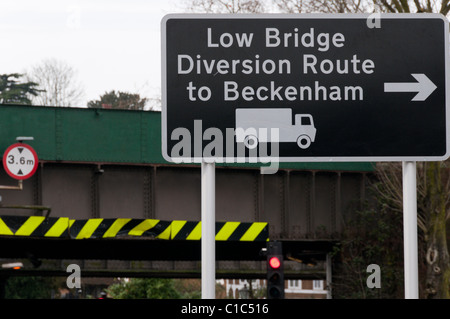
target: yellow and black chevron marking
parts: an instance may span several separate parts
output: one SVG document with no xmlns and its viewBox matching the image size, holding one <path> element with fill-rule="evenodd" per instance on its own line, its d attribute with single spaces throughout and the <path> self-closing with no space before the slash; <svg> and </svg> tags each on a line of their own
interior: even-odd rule
<svg viewBox="0 0 450 319">
<path fill-rule="evenodd" d="M 159 239 L 170 240 L 201 240 L 201 222 L 176 220 L 174 221 L 166 221 L 154 219 L 139 219 L 121 218 L 107 219 L 99 218 L 80 220 L 75 220 L 64 217 L 56 218 L 46 218 L 42 216 L 0 216 L 0 235 L 28 236 L 37 237 L 63 237 L 75 239 L 102 238 L 111 238 L 125 236 L 150 237 Z M 216 222 L 216 241 L 269 241 L 268 227 L 267 223 L 260 222 L 252 223 L 230 222 Z"/>
<path fill-rule="evenodd" d="M 96 218 L 98 219 L 79 220 L 75 220 L 70 229 L 70 233 L 71 237 L 76 239 L 95 238 L 109 238 L 127 235 L 130 236 L 135 236 L 152 237 L 160 239 L 170 239 L 170 222 L 152 219 L 130 219 L 126 218 L 106 219 Z"/>
<path fill-rule="evenodd" d="M 268 223 L 262 222 L 247 223 L 235 222 L 216 222 L 216 240 L 233 241 L 269 241 Z"/>
<path fill-rule="evenodd" d="M 216 222 L 215 239 L 218 241 L 267 241 L 269 237 L 267 223 L 259 222 L 252 223 L 232 222 Z M 172 234 L 171 239 L 176 240 L 201 240 L 201 222 L 185 221 L 172 221 Z"/>
<path fill-rule="evenodd" d="M 69 218 L 64 217 L 56 218 L 46 218 L 42 216 L 2 216 L 0 219 L 0 235 L 32 236 L 37 237 L 65 237 L 69 236 L 69 232 L 70 222 Z"/>
</svg>

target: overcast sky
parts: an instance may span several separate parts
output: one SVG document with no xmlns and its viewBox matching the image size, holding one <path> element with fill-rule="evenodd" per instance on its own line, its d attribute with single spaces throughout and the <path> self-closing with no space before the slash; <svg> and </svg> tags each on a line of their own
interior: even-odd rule
<svg viewBox="0 0 450 319">
<path fill-rule="evenodd" d="M 23 0 L 0 0 L 0 74 L 22 72 L 46 58 L 55 58 L 65 61 L 77 71 L 77 78 L 84 88 L 85 96 L 80 106 L 85 106 L 88 100 L 97 99 L 106 91 L 118 90 L 141 94 L 141 96 L 152 97 L 159 95 L 160 85 L 160 22 L 163 16 L 168 13 L 181 12 L 179 0 Z"/>
</svg>

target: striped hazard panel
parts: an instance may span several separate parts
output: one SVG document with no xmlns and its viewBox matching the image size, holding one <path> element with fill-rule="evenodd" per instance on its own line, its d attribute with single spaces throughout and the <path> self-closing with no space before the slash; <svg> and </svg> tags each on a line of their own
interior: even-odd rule
<svg viewBox="0 0 450 319">
<path fill-rule="evenodd" d="M 193 221 L 183 221 L 179 220 L 171 221 L 166 221 L 154 219 L 137 219 L 123 218 L 107 219 L 99 218 L 80 220 L 75 220 L 64 217 L 56 218 L 46 218 L 42 216 L 0 216 L 0 235 L 28 236 L 41 237 L 65 237 L 74 239 L 111 238 L 126 236 L 148 237 L 167 240 L 201 240 L 201 222 Z M 216 240 L 221 241 L 269 241 L 268 224 L 262 222 L 252 223 L 230 222 L 216 222 Z"/>
<path fill-rule="evenodd" d="M 75 220 L 70 229 L 70 233 L 71 237 L 76 239 L 95 238 L 109 238 L 121 236 L 135 236 L 152 237 L 160 239 L 170 239 L 170 222 L 152 219 L 129 219 L 125 218 L 109 219 L 105 219 L 97 218 L 99 219 Z"/>
<path fill-rule="evenodd" d="M 245 223 L 237 222 L 216 222 L 216 240 L 233 241 L 268 241 L 269 239 L 268 224 L 264 222 Z"/>
<path fill-rule="evenodd" d="M 42 216 L 2 216 L 0 219 L 0 235 L 32 236 L 39 237 L 68 237 L 71 220 L 65 217 L 55 218 L 46 218 Z"/>
<path fill-rule="evenodd" d="M 268 230 L 268 224 L 263 222 L 248 223 L 236 222 L 216 222 L 215 239 L 218 241 L 268 241 L 269 237 Z M 172 221 L 172 234 L 171 239 L 176 240 L 201 240 L 201 222 L 185 221 Z"/>
</svg>

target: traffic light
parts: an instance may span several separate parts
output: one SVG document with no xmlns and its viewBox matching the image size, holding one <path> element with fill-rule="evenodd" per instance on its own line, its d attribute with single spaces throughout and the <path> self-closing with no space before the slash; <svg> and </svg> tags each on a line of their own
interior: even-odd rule
<svg viewBox="0 0 450 319">
<path fill-rule="evenodd" d="M 282 246 L 281 242 L 268 242 L 267 245 L 267 299 L 284 299 L 284 284 L 283 263 Z"/>
</svg>

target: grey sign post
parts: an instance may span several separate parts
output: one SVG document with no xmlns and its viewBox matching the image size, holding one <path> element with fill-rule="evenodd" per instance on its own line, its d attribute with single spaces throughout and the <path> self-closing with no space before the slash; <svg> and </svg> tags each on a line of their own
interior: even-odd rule
<svg viewBox="0 0 450 319">
<path fill-rule="evenodd" d="M 196 162 L 211 166 L 216 162 L 225 162 L 258 160 L 275 152 L 279 162 L 378 161 L 403 161 L 405 170 L 404 181 L 415 181 L 415 161 L 442 161 L 449 157 L 448 103 L 449 47 L 449 24 L 444 16 L 436 14 L 424 14 L 240 15 L 175 15 L 164 16 L 162 24 L 162 153 L 165 159 L 175 162 Z M 418 236 L 412 231 L 417 208 L 405 209 L 405 218 L 412 216 L 413 220 L 405 222 L 405 259 L 417 264 L 417 243 L 409 238 Z M 406 281 L 417 287 L 417 268 L 406 269 Z M 404 189 L 404 200 L 409 203 L 416 201 L 415 186 Z M 416 289 L 408 286 L 406 297 L 417 298 Z M 415 279 L 408 279 L 411 272 Z"/>
</svg>

